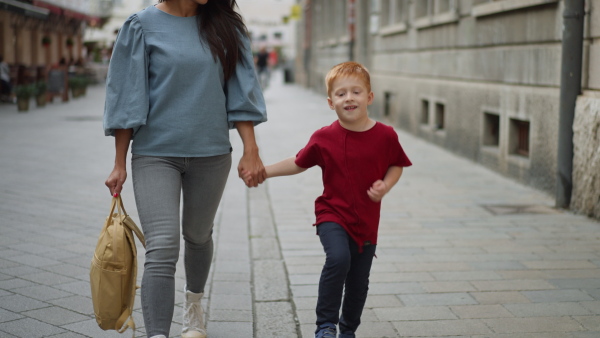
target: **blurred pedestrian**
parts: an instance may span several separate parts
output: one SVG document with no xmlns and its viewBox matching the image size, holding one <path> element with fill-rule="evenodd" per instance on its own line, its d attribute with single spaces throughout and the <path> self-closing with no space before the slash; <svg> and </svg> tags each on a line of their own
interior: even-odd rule
<svg viewBox="0 0 600 338">
<path fill-rule="evenodd" d="M 9 65 L 5 62 L 2 54 L 0 54 L 0 98 L 5 102 L 12 102 L 11 97 L 12 89 L 10 75 L 10 69 Z"/>
<path fill-rule="evenodd" d="M 255 57 L 255 63 L 260 85 L 263 90 L 267 88 L 269 83 L 270 78 L 269 59 L 269 54 L 265 46 L 262 46 L 259 50 Z"/>
<path fill-rule="evenodd" d="M 254 125 L 266 121 L 265 104 L 254 69 L 250 42 L 242 18 L 236 11 L 236 0 L 159 0 L 158 4 L 131 15 L 124 23 L 116 39 L 109 69 L 104 120 L 105 135 L 115 135 L 115 167 L 106 181 L 111 194 L 120 194 L 127 176 L 126 156 L 132 140 L 132 178 L 137 208 L 146 241 L 146 256 L 141 288 L 141 302 L 147 337 L 167 337 L 169 333 L 174 310 L 175 292 L 175 271 L 180 249 L 180 226 L 185 241 L 184 256 L 185 276 L 182 337 L 206 338 L 206 331 L 201 301 L 212 260 L 213 248 L 212 231 L 214 218 L 222 196 L 231 165 L 231 145 L 229 139 L 229 129 L 236 128 L 243 142 L 243 155 L 238 166 L 238 173 L 250 171 L 248 184 L 256 187 L 266 176 L 254 135 Z M 180 198 L 183 194 L 183 208 L 180 221 Z"/>
<path fill-rule="evenodd" d="M 326 260 L 320 278 L 316 311 L 317 318 L 315 338 L 336 338 L 339 323 L 340 338 L 355 337 L 367 296 L 370 271 L 376 248 L 380 215 L 381 200 L 400 179 L 404 167 L 412 165 L 400 144 L 393 128 L 369 118 L 367 108 L 372 103 L 374 95 L 371 89 L 369 72 L 361 65 L 354 62 L 346 62 L 333 67 L 326 77 L 329 107 L 337 113 L 338 120 L 314 133 L 305 147 L 298 152 L 296 156 L 266 167 L 267 178 L 298 174 L 315 165 L 321 167 L 324 187 L 323 194 L 315 201 L 316 227 L 326 255 Z M 250 183 L 250 173 L 242 175 Z"/>
</svg>

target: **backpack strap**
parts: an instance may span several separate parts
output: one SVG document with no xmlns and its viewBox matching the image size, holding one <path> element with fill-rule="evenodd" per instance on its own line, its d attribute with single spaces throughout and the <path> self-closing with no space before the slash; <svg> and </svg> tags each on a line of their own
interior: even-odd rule
<svg viewBox="0 0 600 338">
<path fill-rule="evenodd" d="M 143 244 L 145 244 L 143 241 L 144 236 L 141 233 L 138 227 L 132 222 L 121 222 L 126 226 L 125 235 L 130 244 L 133 249 L 133 257 L 131 271 L 132 283 L 131 298 L 129 304 L 130 305 L 121 315 L 117 321 L 115 330 L 121 333 L 125 332 L 128 328 L 132 328 L 132 338 L 136 337 L 135 336 L 135 324 L 133 318 L 133 311 L 134 301 L 136 293 L 137 288 L 137 257 L 135 247 L 135 241 L 133 235 L 126 230 L 134 228 L 140 233 L 136 233 L 138 239 L 141 234 L 141 240 Z"/>
<path fill-rule="evenodd" d="M 145 238 L 142 232 L 137 225 L 133 222 L 123 222 L 138 238 L 144 248 L 146 247 L 145 242 Z M 124 205 L 120 195 L 116 196 L 118 197 L 113 198 L 113 203 L 115 203 L 117 199 L 118 200 L 120 209 L 122 210 L 123 214 L 127 217 L 128 215 L 124 207 Z M 111 213 L 112 215 L 112 210 Z"/>
<path fill-rule="evenodd" d="M 120 333 L 124 333 L 128 328 L 131 328 L 133 332 L 132 333 L 132 337 L 135 337 L 135 324 L 132 317 L 132 313 L 126 311 L 122 313 L 122 314 L 117 321 L 115 330 Z"/>
</svg>

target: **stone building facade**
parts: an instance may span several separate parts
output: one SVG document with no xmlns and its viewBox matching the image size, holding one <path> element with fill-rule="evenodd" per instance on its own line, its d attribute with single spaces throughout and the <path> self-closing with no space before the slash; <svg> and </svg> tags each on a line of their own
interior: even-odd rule
<svg viewBox="0 0 600 338">
<path fill-rule="evenodd" d="M 0 54 L 4 55 L 4 60 L 14 69 L 26 69 L 28 73 L 35 73 L 29 69 L 39 69 L 41 74 L 29 76 L 42 77 L 44 71 L 53 65 L 58 64 L 62 58 L 67 62 L 71 60 L 77 60 L 83 56 L 83 35 L 85 28 L 102 25 L 106 19 L 105 15 L 112 5 L 112 0 L 30 0 L 26 1 L 8 0 L 0 0 Z M 19 74 L 15 74 L 14 82 L 30 81 L 22 76 L 19 70 Z"/>
<path fill-rule="evenodd" d="M 296 80 L 324 94 L 324 76 L 332 65 L 351 59 L 362 63 L 370 69 L 375 98 L 371 114 L 440 146 L 526 184 L 553 194 L 557 187 L 557 161 L 559 110 L 561 79 L 561 52 L 564 0 L 301 0 L 304 11 L 301 24 L 296 67 Z M 582 93 L 577 102 L 575 123 L 572 209 L 600 217 L 600 60 L 600 0 L 587 0 L 586 4 Z"/>
</svg>

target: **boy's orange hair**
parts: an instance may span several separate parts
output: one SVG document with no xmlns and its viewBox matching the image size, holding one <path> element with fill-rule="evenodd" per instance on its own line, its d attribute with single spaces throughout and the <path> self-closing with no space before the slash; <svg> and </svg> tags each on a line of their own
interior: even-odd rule
<svg viewBox="0 0 600 338">
<path fill-rule="evenodd" d="M 368 92 L 371 92 L 371 88 L 370 77 L 368 70 L 364 66 L 359 63 L 351 61 L 341 63 L 335 66 L 330 70 L 326 76 L 325 81 L 327 93 L 330 97 L 330 93 L 334 81 L 340 78 L 350 76 L 355 76 L 359 78 L 364 84 Z"/>
</svg>

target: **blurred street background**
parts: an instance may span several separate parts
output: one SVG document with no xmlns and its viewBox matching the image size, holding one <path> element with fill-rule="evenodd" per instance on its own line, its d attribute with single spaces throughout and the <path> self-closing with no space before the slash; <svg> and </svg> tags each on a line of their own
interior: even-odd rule
<svg viewBox="0 0 600 338">
<path fill-rule="evenodd" d="M 369 299 L 357 337 L 600 337 L 600 47 L 600 0 L 237 0 L 252 39 L 253 53 L 268 52 L 268 72 L 261 76 L 270 121 L 256 128 L 263 163 L 271 163 L 295 154 L 315 130 L 334 121 L 336 115 L 327 108 L 323 77 L 333 65 L 351 59 L 362 63 L 370 70 L 375 100 L 370 110 L 371 117 L 395 127 L 413 165 L 383 202 L 378 259 L 374 262 Z M 93 318 L 87 273 L 96 240 L 111 202 L 103 183 L 113 166 L 114 139 L 102 136 L 104 82 L 114 40 L 122 22 L 132 13 L 154 4 L 155 0 L 0 0 L 0 53 L 7 76 L 0 88 L 0 337 L 112 337 L 120 334 L 100 331 Z M 319 169 L 312 169 L 300 175 L 270 180 L 256 189 L 246 189 L 233 169 L 215 225 L 215 259 L 207 291 L 208 337 L 312 337 L 318 278 L 324 257 L 312 224 L 314 200 L 322 191 Z M 178 268 L 176 311 L 170 336 L 180 335 L 183 274 Z M 127 211 L 138 221 L 130 180 L 123 194 Z M 146 336 L 137 297 L 135 336 Z M 234 156 L 239 159 L 241 142 L 233 131 Z"/>
</svg>

